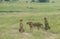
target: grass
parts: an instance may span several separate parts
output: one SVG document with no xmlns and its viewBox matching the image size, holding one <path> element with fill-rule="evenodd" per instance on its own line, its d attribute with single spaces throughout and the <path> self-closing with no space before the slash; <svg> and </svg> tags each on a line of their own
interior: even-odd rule
<svg viewBox="0 0 60 39">
<path fill-rule="evenodd" d="M 0 39 L 46 39 L 47 36 L 48 39 L 52 39 L 53 38 L 48 38 L 48 35 L 49 37 L 51 32 L 52 33 L 57 35 L 56 39 L 60 39 L 60 4 L 59 6 L 60 1 L 58 0 L 51 0 L 50 3 L 39 3 L 35 2 L 36 3 L 31 3 L 30 1 L 26 0 L 20 0 L 19 2 L 15 2 L 11 3 L 13 2 L 10 2 L 6 3 L 8 2 L 0 3 L 0 11 L 23 11 L 21 12 L 0 12 Z M 34 28 L 32 33 L 29 33 L 30 29 L 28 25 L 27 26 L 26 22 L 31 21 L 36 22 L 40 22 L 44 24 L 44 17 L 47 17 L 49 24 L 51 28 L 46 34 L 41 28 L 39 31 L 35 28 L 35 30 Z M 24 28 L 27 34 L 28 32 L 28 35 L 24 34 L 26 33 L 22 34 L 18 32 L 19 26 L 19 20 L 22 19 L 23 19 Z M 51 3 L 53 1 L 55 1 L 55 3 Z M 25 2 L 28 1 L 28 3 Z M 55 38 L 54 35 L 53 37 Z M 51 34 L 51 36 L 52 36 L 52 35 Z M 50 32 L 50 33 L 49 33 L 49 32 Z"/>
<path fill-rule="evenodd" d="M 51 27 L 52 28 L 48 31 L 55 34 L 60 34 L 60 24 L 59 26 L 60 20 L 59 22 L 60 18 L 60 13 L 59 12 L 55 12 L 51 13 L 53 12 L 48 13 L 44 12 L 45 13 L 40 12 L 42 13 L 35 13 L 35 14 L 32 12 L 21 12 L 19 13 L 0 13 L 0 19 L 1 17 L 0 22 L 0 39 L 29 39 L 27 38 L 32 39 L 38 39 L 42 38 L 40 39 L 45 39 L 46 35 L 47 37 L 47 34 L 43 32 L 42 33 L 40 29 L 39 32 L 37 29 L 33 29 L 35 30 L 31 33 L 28 34 L 30 35 L 25 35 L 18 32 L 19 26 L 19 20 L 21 19 L 25 20 L 23 21 L 24 27 L 24 29 L 27 31 L 25 32 L 29 32 L 29 27 L 26 23 L 27 21 L 40 22 L 44 24 L 44 19 L 42 18 L 47 17 L 49 23 Z M 27 29 L 27 27 L 28 27 L 28 28 Z M 38 31 L 35 31 L 36 30 Z M 59 38 L 59 37 L 58 36 L 58 38 Z M 44 37 L 44 38 L 43 38 L 43 37 Z"/>
<path fill-rule="evenodd" d="M 29 3 L 31 2 L 25 3 L 27 2 L 21 3 L 23 2 L 19 3 L 21 2 L 13 3 L 8 3 L 10 2 L 6 3 L 0 3 L 0 11 L 23 11 L 36 12 L 47 12 L 56 11 L 60 11 L 60 7 L 59 3 L 35 3 L 37 2 L 33 3 Z M 18 4 L 18 5 L 17 6 L 17 4 Z"/>
</svg>

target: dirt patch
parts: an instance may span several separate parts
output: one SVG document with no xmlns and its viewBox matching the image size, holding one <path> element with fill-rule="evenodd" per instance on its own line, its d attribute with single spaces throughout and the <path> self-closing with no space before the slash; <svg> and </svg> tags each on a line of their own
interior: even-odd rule
<svg viewBox="0 0 60 39">
<path fill-rule="evenodd" d="M 31 37 L 33 35 L 30 33 L 25 32 L 21 34 L 25 35 L 23 36 Z"/>
<path fill-rule="evenodd" d="M 48 32 L 46 34 L 48 35 L 44 38 L 47 39 L 53 39 L 57 38 L 57 34 L 52 33 Z"/>
</svg>

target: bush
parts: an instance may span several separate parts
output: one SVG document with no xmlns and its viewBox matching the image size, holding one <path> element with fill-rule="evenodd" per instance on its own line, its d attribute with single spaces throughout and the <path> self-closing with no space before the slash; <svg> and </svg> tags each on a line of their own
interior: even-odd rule
<svg viewBox="0 0 60 39">
<path fill-rule="evenodd" d="M 32 0 L 32 2 L 35 2 L 35 0 Z"/>
<path fill-rule="evenodd" d="M 52 3 L 55 3 L 55 1 L 52 1 Z"/>
</svg>

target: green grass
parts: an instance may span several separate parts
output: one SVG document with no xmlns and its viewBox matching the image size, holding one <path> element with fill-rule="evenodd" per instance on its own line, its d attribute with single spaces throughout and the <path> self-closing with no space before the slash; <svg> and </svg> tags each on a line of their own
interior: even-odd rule
<svg viewBox="0 0 60 39">
<path fill-rule="evenodd" d="M 5 2 L 7 3 L 3 2 L 5 3 L 0 3 L 0 11 L 23 11 L 26 12 L 24 11 L 35 12 L 47 12 L 56 11 L 60 11 L 60 7 L 59 3 L 40 3 L 34 2 L 36 3 L 29 3 L 31 2 L 26 3 L 25 1 L 20 1 L 22 2 L 16 2 L 12 3 L 8 2 L 9 3 Z M 24 2 L 24 3 L 23 4 L 23 2 Z M 31 7 L 33 8 L 30 8 Z"/>
<path fill-rule="evenodd" d="M 13 2 L 8 2 L 0 3 L 0 11 L 23 11 L 21 12 L 0 12 L 0 39 L 45 39 L 46 37 L 49 39 L 52 39 L 50 38 L 47 37 L 48 35 L 50 36 L 51 35 L 47 33 L 49 33 L 49 32 L 57 35 L 56 39 L 60 39 L 60 4 L 59 6 L 60 0 L 51 0 L 50 2 L 50 3 L 40 3 L 34 2 L 36 3 L 31 3 L 30 0 L 29 1 L 27 0 L 20 0 L 19 2 L 15 2 L 11 3 Z M 44 17 L 47 17 L 49 24 L 51 28 L 46 34 L 41 28 L 39 31 L 35 28 L 35 30 L 34 28 L 32 33 L 29 33 L 30 29 L 28 25 L 27 26 L 26 22 L 31 21 L 36 22 L 40 22 L 44 24 Z M 23 19 L 24 28 L 25 30 L 29 35 L 22 34 L 18 32 L 19 26 L 19 20 L 22 19 Z M 51 3 L 53 1 L 55 1 L 55 3 Z M 28 3 L 25 2 L 28 1 Z M 32 8 L 31 9 L 31 7 L 32 7 Z M 54 37 L 54 36 L 53 35 L 53 37 Z"/>
<path fill-rule="evenodd" d="M 60 23 L 59 25 L 60 21 L 59 22 L 60 18 L 60 13 L 58 12 L 52 12 L 46 13 L 48 12 L 41 13 L 43 12 L 39 13 L 38 12 L 34 14 L 33 12 L 22 12 L 20 13 L 0 13 L 0 39 L 46 39 L 44 38 L 48 35 L 47 34 L 43 32 L 42 33 L 40 28 L 39 32 L 37 29 L 33 29 L 33 32 L 31 34 L 30 32 L 28 36 L 20 33 L 18 32 L 19 26 L 19 20 L 22 19 L 23 19 L 24 28 L 26 32 L 27 32 L 31 31 L 29 29 L 29 27 L 26 23 L 26 22 L 31 21 L 36 22 L 40 22 L 44 24 L 44 19 L 42 18 L 47 17 L 49 24 L 51 28 L 49 31 L 50 32 L 58 35 L 59 33 L 60 35 Z M 56 38 L 58 39 L 60 37 Z M 38 31 L 35 31 L 36 30 Z M 30 37 L 29 38 L 29 36 L 30 36 Z"/>
</svg>

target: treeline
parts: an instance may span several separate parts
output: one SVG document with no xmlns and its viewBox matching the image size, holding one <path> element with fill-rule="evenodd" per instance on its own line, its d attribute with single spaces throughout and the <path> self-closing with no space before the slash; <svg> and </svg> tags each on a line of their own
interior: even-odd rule
<svg viewBox="0 0 60 39">
<path fill-rule="evenodd" d="M 40 2 L 49 2 L 49 0 L 31 0 L 31 2 L 37 2 L 35 1 Z M 0 2 L 8 1 L 12 1 L 10 2 L 15 1 L 20 1 L 18 0 L 0 0 Z"/>
<path fill-rule="evenodd" d="M 38 3 L 39 2 L 49 2 L 49 0 L 37 0 Z M 35 2 L 36 0 L 32 0 L 32 2 Z"/>
<path fill-rule="evenodd" d="M 6 2 L 4 1 L 8 2 L 17 1 L 19 0 L 0 0 L 0 2 Z"/>
</svg>

